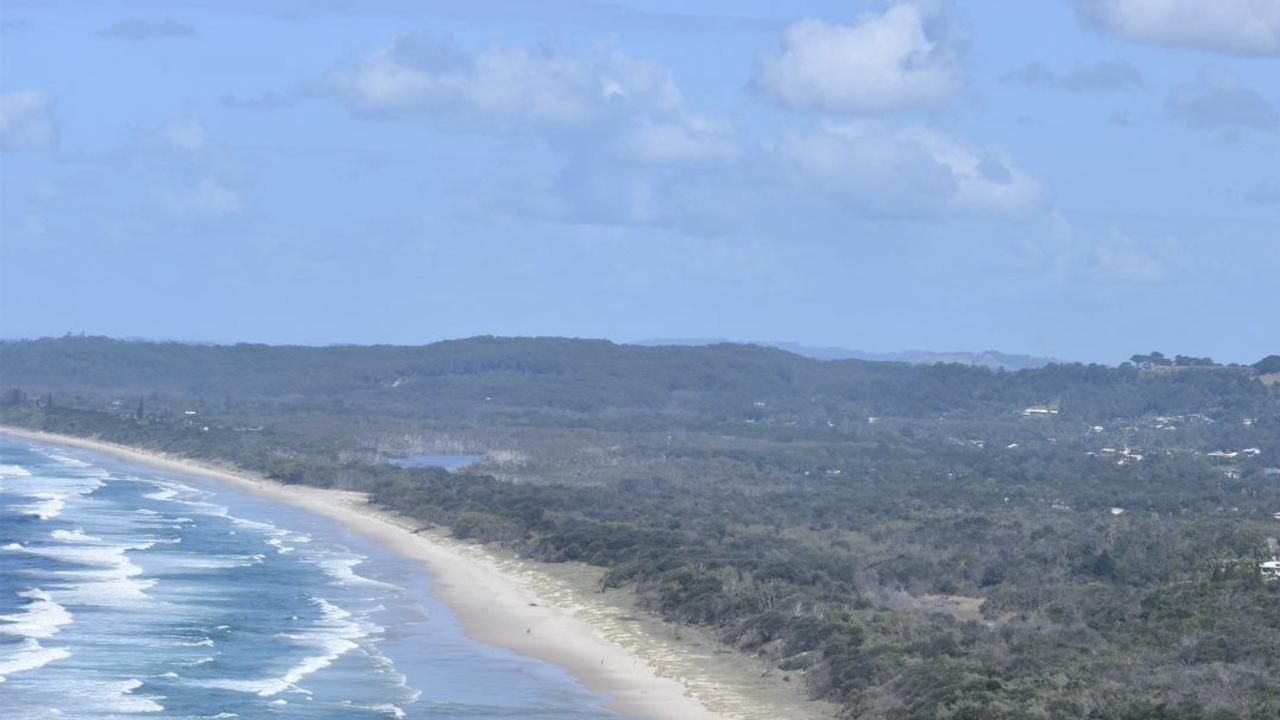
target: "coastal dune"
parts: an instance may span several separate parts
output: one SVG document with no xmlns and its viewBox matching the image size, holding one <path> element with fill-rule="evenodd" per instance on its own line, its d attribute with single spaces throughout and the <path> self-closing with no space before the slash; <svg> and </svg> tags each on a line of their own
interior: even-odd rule
<svg viewBox="0 0 1280 720">
<path fill-rule="evenodd" d="M 702 643 L 680 642 L 662 635 L 660 626 L 622 617 L 622 611 L 533 563 L 499 555 L 477 545 L 457 541 L 436 530 L 414 530 L 405 519 L 372 507 L 362 493 L 281 484 L 246 472 L 101 441 L 0 426 L 0 432 L 32 440 L 82 448 L 162 470 L 202 476 L 244 488 L 260 496 L 339 521 L 350 530 L 375 541 L 399 555 L 422 562 L 432 576 L 432 595 L 451 610 L 470 638 L 560 666 L 589 690 L 608 696 L 607 707 L 625 715 L 656 720 L 752 720 L 831 717 L 830 709 L 821 704 L 804 702 L 797 693 L 762 675 L 758 666 L 747 658 L 727 657 Z"/>
</svg>

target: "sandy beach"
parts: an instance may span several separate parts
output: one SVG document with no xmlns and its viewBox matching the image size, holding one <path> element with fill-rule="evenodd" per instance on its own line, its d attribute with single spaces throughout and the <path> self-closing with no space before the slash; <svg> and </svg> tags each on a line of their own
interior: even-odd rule
<svg viewBox="0 0 1280 720">
<path fill-rule="evenodd" d="M 0 426 L 0 434 L 91 450 L 163 470 L 199 475 L 245 488 L 261 496 L 342 522 L 345 526 L 403 556 L 423 563 L 432 576 L 432 595 L 454 613 L 468 637 L 560 666 L 590 690 L 610 697 L 609 708 L 626 715 L 657 720 L 769 720 L 831 717 L 831 707 L 802 700 L 796 690 L 750 659 L 718 650 L 710 639 L 691 631 L 677 631 L 652 618 L 636 617 L 614 599 L 587 589 L 599 570 L 582 566 L 554 566 L 503 556 L 484 547 L 458 541 L 438 531 L 415 531 L 406 520 L 370 506 L 362 493 L 283 485 L 251 473 L 106 442 Z"/>
</svg>

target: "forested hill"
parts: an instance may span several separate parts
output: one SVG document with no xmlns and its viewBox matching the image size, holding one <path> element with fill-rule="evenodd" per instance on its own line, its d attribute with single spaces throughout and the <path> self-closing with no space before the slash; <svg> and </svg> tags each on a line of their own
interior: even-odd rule
<svg viewBox="0 0 1280 720">
<path fill-rule="evenodd" d="M 481 337 L 417 346 L 329 346 L 204 345 L 123 341 L 90 336 L 0 343 L 0 384 L 37 392 L 53 391 L 119 395 L 158 394 L 213 405 L 229 400 L 265 409 L 316 410 L 371 413 L 384 416 L 487 420 L 497 418 L 543 422 L 574 422 L 606 410 L 613 415 L 660 415 L 675 423 L 751 420 L 789 422 L 840 420 L 870 416 L 926 417 L 941 414 L 1012 415 L 1034 404 L 1053 404 L 1064 416 L 1092 420 L 1156 413 L 1181 414 L 1225 407 L 1244 414 L 1254 413 L 1265 393 L 1249 367 L 1177 368 L 1166 372 L 1074 364 L 1011 372 L 951 364 L 925 366 L 852 360 L 821 361 L 766 347 L 733 344 L 643 347 L 598 340 Z"/>
</svg>

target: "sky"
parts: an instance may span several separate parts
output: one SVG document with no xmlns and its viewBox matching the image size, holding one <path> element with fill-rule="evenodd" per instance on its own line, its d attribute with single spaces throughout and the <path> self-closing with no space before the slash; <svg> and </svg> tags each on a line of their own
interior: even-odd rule
<svg viewBox="0 0 1280 720">
<path fill-rule="evenodd" d="M 785 341 L 872 351 L 989 349 L 1111 364 L 1152 349 L 1250 363 L 1280 347 L 1280 0 L 911 0 L 900 2 L 723 0 L 265 0 L 90 2 L 0 0 L 0 338 L 80 334 L 217 342 L 416 344 L 481 334 L 603 337 L 619 341 L 690 337 Z"/>
</svg>

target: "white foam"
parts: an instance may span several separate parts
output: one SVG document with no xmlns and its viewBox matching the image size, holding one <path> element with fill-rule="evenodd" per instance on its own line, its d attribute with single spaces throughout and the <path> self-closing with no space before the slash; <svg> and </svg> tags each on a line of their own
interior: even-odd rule
<svg viewBox="0 0 1280 720">
<path fill-rule="evenodd" d="M 79 459 L 56 453 L 50 453 L 46 456 L 55 461 L 59 464 L 66 467 L 75 467 L 77 468 L 90 467 L 90 463 L 84 461 Z"/>
<path fill-rule="evenodd" d="M 284 533 L 276 526 L 268 522 L 261 522 L 235 516 L 228 516 L 232 523 L 244 527 L 259 529 L 271 533 Z"/>
<path fill-rule="evenodd" d="M 227 507 L 203 501 L 183 500 L 174 498 L 172 502 L 178 503 L 193 508 L 194 512 L 208 516 L 221 517 L 227 517 L 229 510 Z"/>
<path fill-rule="evenodd" d="M 120 692 L 121 698 L 116 701 L 114 709 L 119 712 L 133 713 L 138 712 L 159 712 L 166 709 L 152 697 L 134 695 L 134 691 L 143 685 L 143 681 L 132 679 L 123 682 L 120 686 Z"/>
<path fill-rule="evenodd" d="M 5 551 L 22 553 L 95 568 L 87 570 L 49 570 L 42 573 L 47 576 L 78 581 L 75 585 L 54 592 L 61 603 L 114 606 L 136 603 L 148 599 L 146 592 L 157 581 L 137 579 L 143 570 L 126 557 L 126 552 L 132 550 L 144 550 L 152 546 L 151 541 L 137 544 L 121 545 L 93 544 L 69 544 L 33 547 L 12 543 L 3 547 Z"/>
<path fill-rule="evenodd" d="M 24 505 L 13 506 L 12 509 L 23 514 L 37 517 L 44 522 L 60 515 L 65 506 L 65 496 L 53 493 L 38 492 L 27 495 L 40 501 L 35 503 Z"/>
<path fill-rule="evenodd" d="M 187 504 L 194 504 L 200 502 L 196 500 L 175 500 L 180 497 L 200 497 L 209 495 L 209 493 L 179 482 L 157 480 L 148 482 L 158 489 L 152 492 L 144 493 L 143 497 L 154 500 L 163 501 L 173 500 Z"/>
<path fill-rule="evenodd" d="M 200 683 L 201 686 L 256 694 L 261 697 L 271 697 L 293 688 L 308 676 L 329 666 L 344 654 L 359 647 L 355 641 L 369 634 L 372 628 L 366 624 L 353 620 L 349 612 L 321 598 L 312 599 L 321 609 L 322 617 L 310 631 L 300 634 L 286 634 L 281 637 L 296 641 L 320 652 L 306 657 L 279 677 L 256 680 L 216 680 Z"/>
<path fill-rule="evenodd" d="M 398 719 L 403 719 L 407 717 L 406 713 L 402 708 L 390 703 L 381 704 L 372 706 L 368 709 L 388 714 Z"/>
<path fill-rule="evenodd" d="M 103 713 L 114 717 L 118 714 L 151 713 L 161 712 L 165 709 L 155 697 L 135 694 L 136 689 L 142 687 L 143 682 L 137 679 L 100 679 L 81 675 L 71 683 L 57 689 L 57 693 L 71 699 L 74 706 L 92 708 L 95 714 Z"/>
<path fill-rule="evenodd" d="M 36 640 L 32 638 L 27 638 L 20 645 L 16 651 L 5 657 L 0 657 L 0 683 L 5 682 L 7 675 L 34 670 L 56 661 L 69 657 L 71 653 L 63 648 L 45 648 Z"/>
<path fill-rule="evenodd" d="M 222 555 L 191 553 L 187 554 L 177 553 L 165 553 L 148 556 L 145 562 L 150 573 L 157 575 L 185 574 L 192 571 L 209 570 L 222 570 L 259 564 L 264 556 Z"/>
<path fill-rule="evenodd" d="M 33 588 L 16 594 L 30 601 L 24 607 L 22 612 L 8 615 L 0 615 L 0 634 L 14 635 L 30 638 L 47 638 L 57 633 L 63 626 L 71 624 L 74 620 L 72 614 L 51 598 L 48 594 L 37 588 Z"/>
<path fill-rule="evenodd" d="M 45 521 L 52 519 L 61 514 L 68 500 L 74 497 L 88 495 L 104 485 L 100 479 L 93 477 L 40 477 L 23 483 L 26 487 L 16 491 L 39 502 L 11 507 L 11 509 L 26 515 L 31 515 Z"/>
<path fill-rule="evenodd" d="M 28 477 L 31 475 L 30 471 L 23 467 L 17 465 L 5 464 L 0 464 L 0 478 L 11 477 Z"/>
<path fill-rule="evenodd" d="M 388 588 L 396 588 L 396 586 L 359 575 L 353 569 L 364 561 L 364 557 L 356 557 L 346 556 L 342 557 L 323 558 L 310 561 L 321 567 L 325 573 L 334 578 L 339 584 L 348 585 L 364 585 Z"/>
<path fill-rule="evenodd" d="M 98 543 L 102 542 L 100 539 L 86 534 L 82 529 L 78 528 L 70 531 L 60 529 L 52 531 L 50 535 L 52 539 L 62 542 L 73 543 Z"/>
</svg>

